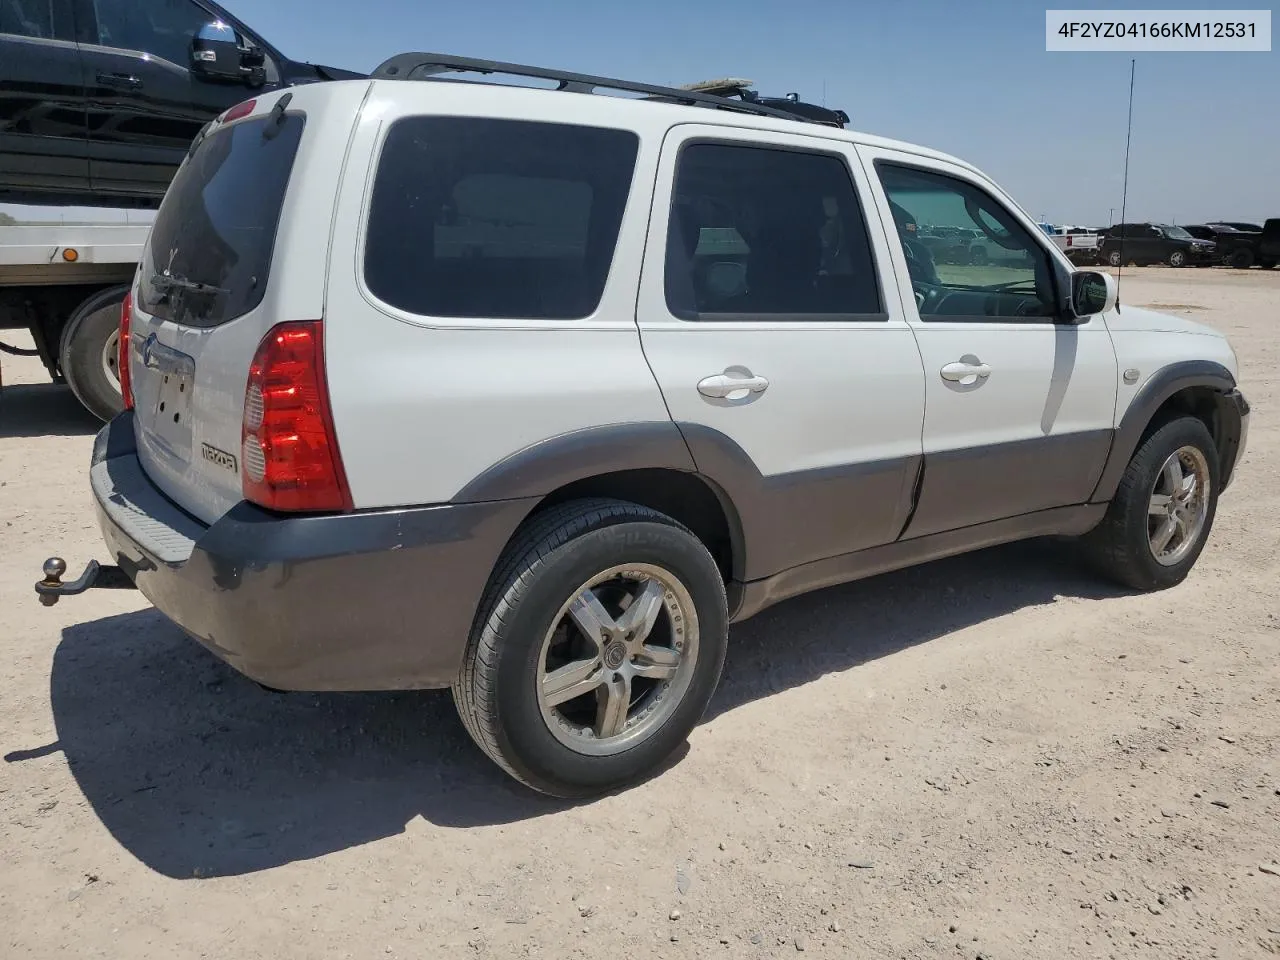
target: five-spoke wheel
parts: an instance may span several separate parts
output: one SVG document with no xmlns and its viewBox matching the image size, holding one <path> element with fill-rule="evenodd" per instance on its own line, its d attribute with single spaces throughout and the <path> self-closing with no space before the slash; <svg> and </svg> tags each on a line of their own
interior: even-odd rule
<svg viewBox="0 0 1280 960">
<path fill-rule="evenodd" d="M 461 718 L 476 743 L 506 771 L 538 791 L 564 797 L 593 796 L 656 772 L 684 741 L 708 705 L 723 666 L 728 618 L 723 576 L 705 545 L 683 526 L 661 513 L 630 503 L 597 500 L 569 503 L 540 512 L 516 537 L 480 611 L 454 694 Z"/>
<path fill-rule="evenodd" d="M 1185 446 L 1170 454 L 1159 472 L 1150 497 L 1148 521 L 1151 550 L 1158 563 L 1167 566 L 1176 565 L 1197 543 L 1207 515 L 1210 490 L 1209 469 L 1205 454 L 1194 446 Z"/>
<path fill-rule="evenodd" d="M 696 662 L 698 650 L 698 622 L 694 604 L 685 587 L 658 566 L 615 567 L 598 574 L 573 593 L 544 639 L 538 678 L 540 703 L 550 730 L 562 743 L 577 751 L 590 754 L 616 753 L 662 724 L 680 700 Z"/>
<path fill-rule="evenodd" d="M 1201 553 L 1212 525 L 1217 503 L 1219 470 L 1218 450 L 1205 423 L 1194 416 L 1169 418 L 1150 433 L 1129 462 L 1100 524 L 1085 539 L 1085 544 L 1096 565 L 1109 577 L 1136 590 L 1154 590 L 1173 586 L 1184 579 Z"/>
</svg>

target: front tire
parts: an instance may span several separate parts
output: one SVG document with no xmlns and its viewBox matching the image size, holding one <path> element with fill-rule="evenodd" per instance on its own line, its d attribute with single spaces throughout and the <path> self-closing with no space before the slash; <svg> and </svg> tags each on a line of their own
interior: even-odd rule
<svg viewBox="0 0 1280 960">
<path fill-rule="evenodd" d="M 1252 251 L 1247 248 L 1239 248 L 1230 255 L 1229 263 L 1232 267 L 1238 269 L 1248 269 L 1254 264 L 1254 256 Z"/>
<path fill-rule="evenodd" d="M 1185 579 L 1202 551 L 1214 522 L 1219 489 L 1219 466 L 1216 446 L 1203 421 L 1185 416 L 1165 422 L 1142 443 L 1128 465 L 1101 523 L 1083 541 L 1091 560 L 1102 573 L 1122 585 L 1141 592 L 1170 588 Z"/>
<path fill-rule="evenodd" d="M 470 735 L 486 754 L 512 776 L 536 791 L 562 798 L 583 798 L 624 786 L 656 771 L 684 742 L 704 712 L 719 681 L 727 643 L 728 617 L 724 583 L 712 555 L 690 531 L 664 514 L 633 504 L 608 499 L 561 504 L 532 519 L 504 554 L 476 618 L 461 677 L 453 686 L 454 702 Z"/>
<path fill-rule="evenodd" d="M 1108 253 L 1107 260 L 1110 266 L 1114 267 L 1118 267 L 1122 266 L 1122 257 L 1119 250 L 1113 250 Z"/>
<path fill-rule="evenodd" d="M 1169 254 L 1168 263 L 1170 267 L 1180 268 L 1186 265 L 1187 261 L 1187 256 L 1185 251 L 1181 250 L 1174 250 Z"/>
</svg>

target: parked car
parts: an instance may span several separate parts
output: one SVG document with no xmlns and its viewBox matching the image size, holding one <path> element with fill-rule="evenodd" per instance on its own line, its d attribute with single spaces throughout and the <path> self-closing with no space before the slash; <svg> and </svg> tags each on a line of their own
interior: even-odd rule
<svg viewBox="0 0 1280 960">
<path fill-rule="evenodd" d="M 1138 591 L 1179 584 L 1197 561 L 1246 442 L 1249 415 L 1229 341 L 1212 328 L 1129 305 L 1117 313 L 1114 277 L 1077 269 L 1000 187 L 973 166 L 938 152 L 809 122 L 765 106 L 685 93 L 682 104 L 582 94 L 595 90 L 653 93 L 652 86 L 508 64 L 494 66 L 575 90 L 416 81 L 455 61 L 432 54 L 404 54 L 382 64 L 372 80 L 320 84 L 260 97 L 242 114 L 213 124 L 175 179 L 158 213 L 121 319 L 126 410 L 97 436 L 88 477 L 112 564 L 62 584 L 65 563 L 52 557 L 36 590 L 46 603 L 96 584 L 105 569 L 129 579 L 167 616 L 237 669 L 274 689 L 359 690 L 450 687 L 469 735 L 507 773 L 545 794 L 585 797 L 657 771 L 691 732 L 717 689 L 731 624 L 798 593 L 1002 542 L 1043 535 L 1076 536 L 1104 574 Z M 932 270 L 917 238 L 922 211 L 945 211 L 952 227 L 982 232 L 1004 264 Z"/>
<path fill-rule="evenodd" d="M 1197 239 L 1212 241 L 1216 243 L 1221 236 L 1238 234 L 1242 231 L 1224 224 L 1191 224 L 1182 226 L 1183 229 Z"/>
<path fill-rule="evenodd" d="M 1102 243 L 1100 252 L 1103 260 L 1113 266 L 1131 262 L 1141 265 L 1163 263 L 1176 267 L 1212 263 L 1216 255 L 1216 245 L 1210 241 L 1198 240 L 1180 227 L 1164 224 L 1130 223 L 1115 225 L 1108 229 Z"/>
<path fill-rule="evenodd" d="M 209 120 L 241 101 L 297 84 L 360 77 L 358 73 L 291 60 L 212 0 L 56 0 L 1 0 L 0 5 L 0 181 L 0 202 L 155 208 L 199 129 Z"/>
<path fill-rule="evenodd" d="M 1246 269 L 1256 264 L 1266 269 L 1274 268 L 1280 260 L 1280 218 L 1267 220 L 1260 231 L 1256 232 L 1237 231 L 1229 234 L 1223 233 L 1218 240 L 1218 248 L 1225 262 L 1238 269 Z"/>
<path fill-rule="evenodd" d="M 1100 258 L 1101 238 L 1096 232 L 1084 227 L 1063 227 L 1054 231 L 1053 236 L 1054 241 L 1072 261 L 1078 265 L 1088 265 L 1098 263 Z"/>
<path fill-rule="evenodd" d="M 1264 229 L 1262 225 L 1256 223 L 1248 222 L 1218 221 L 1212 221 L 1211 226 L 1228 226 L 1235 230 L 1243 232 L 1259 233 Z"/>
</svg>

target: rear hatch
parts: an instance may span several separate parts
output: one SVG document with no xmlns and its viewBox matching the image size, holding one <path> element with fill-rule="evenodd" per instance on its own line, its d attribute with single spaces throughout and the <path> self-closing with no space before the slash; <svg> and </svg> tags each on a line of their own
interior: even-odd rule
<svg viewBox="0 0 1280 960">
<path fill-rule="evenodd" d="M 130 325 L 130 366 L 139 457 L 149 477 L 177 504 L 208 524 L 242 499 L 241 431 L 248 371 L 258 345 L 275 322 L 268 290 L 281 215 L 307 119 L 300 110 L 270 110 L 270 101 L 231 123 L 214 124 L 176 175 L 157 214 L 139 268 Z"/>
</svg>

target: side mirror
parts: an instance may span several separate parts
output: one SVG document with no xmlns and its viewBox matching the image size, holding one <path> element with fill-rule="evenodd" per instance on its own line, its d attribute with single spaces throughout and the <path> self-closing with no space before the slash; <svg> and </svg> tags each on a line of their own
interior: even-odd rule
<svg viewBox="0 0 1280 960">
<path fill-rule="evenodd" d="M 191 70 L 198 76 L 208 79 L 260 85 L 266 79 L 263 67 L 266 58 L 261 52 L 242 44 L 241 39 L 231 26 L 221 21 L 211 21 L 201 27 L 191 41 Z"/>
<path fill-rule="evenodd" d="M 1091 271 L 1077 271 L 1072 274 L 1071 283 L 1071 310 L 1078 322 L 1083 322 L 1094 315 L 1108 313 L 1115 308 L 1118 295 L 1118 289 L 1115 278 L 1107 273 Z"/>
</svg>

